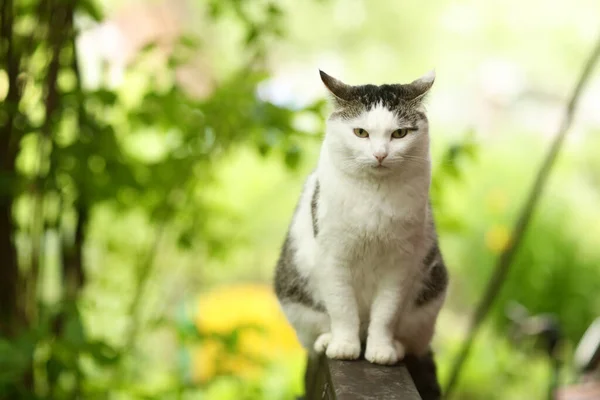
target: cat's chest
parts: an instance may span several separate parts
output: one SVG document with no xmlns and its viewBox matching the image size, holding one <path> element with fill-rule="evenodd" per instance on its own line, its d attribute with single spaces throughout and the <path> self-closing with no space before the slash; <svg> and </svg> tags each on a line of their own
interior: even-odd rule
<svg viewBox="0 0 600 400">
<path fill-rule="evenodd" d="M 394 261 L 395 257 L 392 256 L 393 249 L 384 249 L 371 246 L 359 256 L 354 258 L 348 265 L 351 275 L 351 280 L 355 297 L 357 301 L 361 321 L 368 321 L 368 316 L 378 287 L 385 276 L 385 272 L 394 267 Z"/>
<path fill-rule="evenodd" d="M 400 193 L 388 193 L 361 191 L 350 191 L 333 192 L 324 202 L 325 209 L 324 215 L 325 223 L 329 223 L 337 227 L 341 230 L 352 234 L 374 236 L 387 235 L 403 229 L 403 222 L 409 219 L 416 205 L 411 198 Z"/>
</svg>

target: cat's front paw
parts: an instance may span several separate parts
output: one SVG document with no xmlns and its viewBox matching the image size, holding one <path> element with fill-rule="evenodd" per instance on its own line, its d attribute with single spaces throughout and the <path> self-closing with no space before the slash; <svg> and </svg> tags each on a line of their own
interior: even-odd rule
<svg viewBox="0 0 600 400">
<path fill-rule="evenodd" d="M 368 340 L 365 354 L 365 358 L 372 363 L 386 365 L 391 365 L 395 364 L 403 358 L 405 354 L 405 348 L 399 341 L 395 340 L 391 341 L 383 340 Z"/>
<path fill-rule="evenodd" d="M 325 352 L 326 351 L 330 341 L 331 341 L 331 333 L 326 333 L 319 335 L 313 346 L 316 353 L 321 354 Z"/>
<path fill-rule="evenodd" d="M 325 352 L 328 358 L 344 360 L 354 360 L 359 358 L 361 347 L 358 338 L 354 339 L 346 338 L 333 338 L 331 333 L 324 333 L 319 336 L 315 342 L 314 347 L 315 351 L 320 354 Z"/>
</svg>

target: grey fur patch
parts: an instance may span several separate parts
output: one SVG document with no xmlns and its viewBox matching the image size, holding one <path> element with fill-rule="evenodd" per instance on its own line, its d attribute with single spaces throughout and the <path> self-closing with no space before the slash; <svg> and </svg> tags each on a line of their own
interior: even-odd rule
<svg viewBox="0 0 600 400">
<path fill-rule="evenodd" d="M 407 121 L 414 126 L 420 120 L 426 119 L 425 114 L 417 109 L 416 105 L 420 104 L 420 100 L 414 101 L 413 98 L 422 94 L 414 85 L 409 84 L 405 85 L 397 84 L 395 85 L 384 85 L 378 86 L 374 85 L 346 86 L 346 98 L 342 99 L 338 97 L 333 98 L 335 109 L 330 118 L 335 118 L 350 119 L 358 117 L 361 113 L 369 111 L 379 104 L 394 113 L 399 120 Z"/>
<path fill-rule="evenodd" d="M 436 257 L 440 252 L 438 247 L 437 240 L 432 246 L 431 248 L 423 260 L 423 264 L 427 267 L 433 262 Z"/>
<path fill-rule="evenodd" d="M 433 83 L 433 77 L 425 79 L 421 78 L 407 84 L 386 84 L 378 86 L 370 84 L 354 86 L 346 84 L 320 70 L 321 79 L 331 94 L 335 109 L 330 118 L 352 119 L 380 104 L 394 113 L 399 120 L 408 121 L 415 126 L 418 120 L 426 119 L 426 115 L 418 110 L 420 104 Z"/>
<path fill-rule="evenodd" d="M 358 117 L 362 113 L 366 111 L 366 108 L 361 104 L 357 102 L 344 102 L 344 105 L 337 102 L 336 109 L 332 113 L 328 119 L 333 119 L 340 118 L 345 120 L 349 120 Z"/>
<path fill-rule="evenodd" d="M 390 110 L 394 110 L 410 106 L 413 99 L 423 93 L 419 91 L 413 85 L 409 84 L 404 85 L 400 84 L 385 84 L 380 86 L 369 84 L 368 85 L 352 86 L 352 100 L 360 102 L 369 110 L 375 105 L 380 104 Z"/>
<path fill-rule="evenodd" d="M 315 238 L 318 234 L 318 205 L 319 193 L 320 187 L 319 182 L 317 179 L 315 186 L 315 187 L 311 201 L 311 212 L 313 231 L 314 236 Z"/>
<path fill-rule="evenodd" d="M 416 306 L 421 306 L 438 297 L 446 290 L 449 279 L 447 270 L 440 255 L 440 257 L 433 265 L 429 271 L 429 273 L 424 282 L 424 286 L 419 293 L 415 301 Z"/>
<path fill-rule="evenodd" d="M 274 287 L 275 285 L 275 292 L 280 301 L 284 301 L 298 303 L 314 309 L 323 312 L 326 311 L 322 304 L 315 302 L 307 287 L 308 283 L 306 279 L 300 275 L 295 264 L 294 257 L 294 250 L 291 238 L 290 239 L 289 232 L 283 245 L 276 269 Z"/>
</svg>

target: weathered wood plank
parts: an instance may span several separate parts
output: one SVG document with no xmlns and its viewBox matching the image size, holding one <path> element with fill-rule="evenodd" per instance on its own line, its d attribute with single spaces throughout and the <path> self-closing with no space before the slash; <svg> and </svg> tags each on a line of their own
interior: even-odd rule
<svg viewBox="0 0 600 400">
<path fill-rule="evenodd" d="M 306 400 L 318 400 L 322 399 L 337 400 L 419 400 L 421 399 L 406 367 L 402 364 L 394 366 L 382 366 L 372 364 L 364 360 L 352 361 L 345 361 L 331 360 L 311 354 L 309 358 L 305 377 L 306 391 Z"/>
</svg>

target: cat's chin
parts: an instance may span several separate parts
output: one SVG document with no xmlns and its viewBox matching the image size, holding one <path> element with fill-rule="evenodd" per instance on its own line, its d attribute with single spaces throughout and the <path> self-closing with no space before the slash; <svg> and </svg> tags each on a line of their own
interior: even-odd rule
<svg viewBox="0 0 600 400">
<path fill-rule="evenodd" d="M 384 175 L 388 174 L 392 172 L 392 170 L 390 167 L 383 165 L 370 165 L 369 168 L 369 172 L 376 175 Z"/>
</svg>

